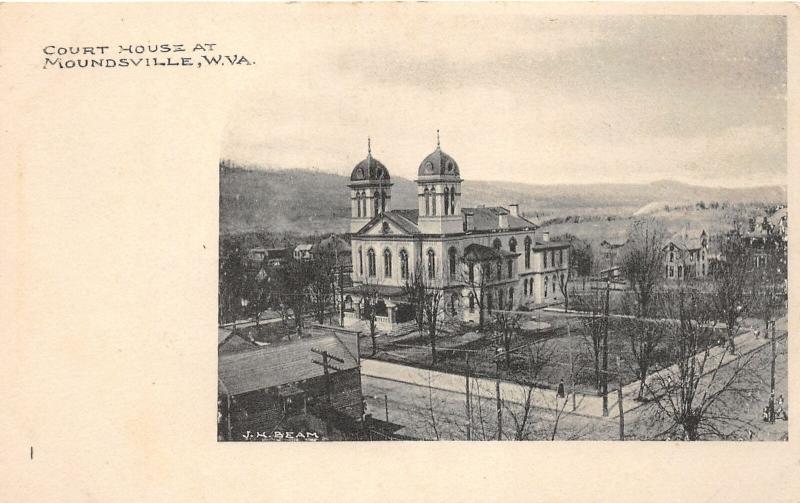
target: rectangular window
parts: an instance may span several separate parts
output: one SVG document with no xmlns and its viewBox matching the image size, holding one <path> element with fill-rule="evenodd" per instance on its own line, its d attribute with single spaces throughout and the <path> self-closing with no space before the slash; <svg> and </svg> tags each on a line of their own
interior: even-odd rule
<svg viewBox="0 0 800 503">
<path fill-rule="evenodd" d="M 509 278 L 513 277 L 513 261 L 508 259 L 507 264 L 508 276 Z"/>
</svg>

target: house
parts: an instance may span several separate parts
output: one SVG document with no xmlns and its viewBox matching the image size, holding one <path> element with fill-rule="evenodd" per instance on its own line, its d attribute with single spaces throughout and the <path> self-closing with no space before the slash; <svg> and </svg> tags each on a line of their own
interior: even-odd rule
<svg viewBox="0 0 800 503">
<path fill-rule="evenodd" d="M 356 433 L 364 416 L 357 334 L 308 329 L 308 337 L 287 341 L 283 341 L 252 349 L 220 354 L 218 362 L 218 381 L 219 427 L 221 439 L 230 440 L 248 440 L 248 435 L 269 434 L 285 431 L 302 432 L 315 438 L 341 439 Z M 220 339 L 227 337 L 220 331 Z"/>
<path fill-rule="evenodd" d="M 603 240 L 600 244 L 600 248 L 599 267 L 604 271 L 614 271 L 619 272 L 622 259 L 622 255 L 623 249 L 626 243 L 626 240 L 619 240 L 615 241 Z"/>
<path fill-rule="evenodd" d="M 668 280 L 682 280 L 706 277 L 709 273 L 708 237 L 704 229 L 698 235 L 685 230 L 671 236 L 666 242 L 663 248 L 664 256 L 664 277 Z"/>
<path fill-rule="evenodd" d="M 299 244 L 294 248 L 293 255 L 293 259 L 300 261 L 306 261 L 312 259 L 312 251 L 313 245 L 309 244 Z"/>
<path fill-rule="evenodd" d="M 352 278 L 354 286 L 349 293 L 349 321 L 354 324 L 360 319 L 363 287 L 368 286 L 378 294 L 377 307 L 381 329 L 390 329 L 393 324 L 405 321 L 414 315 L 403 295 L 403 287 L 417 275 L 430 287 L 441 290 L 449 311 L 464 321 L 476 318 L 475 306 L 509 309 L 558 302 L 561 298 L 559 283 L 568 270 L 570 244 L 566 241 L 550 241 L 548 233 L 537 233 L 538 226 L 520 213 L 518 203 L 504 207 L 462 207 L 460 167 L 454 158 L 443 151 L 437 135 L 437 144 L 434 151 L 421 160 L 416 181 L 418 207 L 411 209 L 393 209 L 391 202 L 391 179 L 388 169 L 373 156 L 369 140 L 367 157 L 355 166 L 350 177 Z M 469 275 L 469 268 L 477 265 L 481 267 L 491 265 L 494 272 L 489 282 L 482 281 L 489 275 Z M 482 304 L 476 297 L 476 281 L 481 281 L 479 296 L 488 301 Z"/>
</svg>

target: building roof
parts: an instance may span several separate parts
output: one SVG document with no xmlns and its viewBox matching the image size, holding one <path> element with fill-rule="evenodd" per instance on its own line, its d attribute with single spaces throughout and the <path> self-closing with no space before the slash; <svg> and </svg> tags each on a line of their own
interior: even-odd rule
<svg viewBox="0 0 800 503">
<path fill-rule="evenodd" d="M 294 251 L 311 251 L 311 250 L 313 246 L 312 244 L 298 244 L 294 249 Z"/>
<path fill-rule="evenodd" d="M 671 243 L 680 249 L 689 250 L 696 250 L 702 248 L 705 231 L 692 235 L 685 231 L 673 234 L 667 241 L 665 247 Z"/>
<path fill-rule="evenodd" d="M 371 153 L 371 144 L 368 138 L 368 154 L 366 158 L 358 163 L 353 169 L 350 178 L 351 182 L 390 182 L 390 176 L 386 167 L 378 160 L 373 157 Z"/>
<path fill-rule="evenodd" d="M 444 178 L 456 180 L 460 179 L 458 164 L 453 157 L 441 150 L 438 144 L 436 150 L 424 158 L 418 169 L 418 177 L 429 177 Z"/>
<path fill-rule="evenodd" d="M 571 245 L 569 241 L 537 241 L 533 244 L 532 249 L 536 251 L 551 249 L 556 249 L 567 248 Z"/>
<path fill-rule="evenodd" d="M 471 215 L 468 231 L 494 231 L 505 230 L 528 229 L 535 229 L 539 226 L 523 217 L 511 215 L 507 209 L 502 207 L 477 207 L 473 208 L 462 208 L 462 216 Z M 501 228 L 499 224 L 499 215 L 506 215 L 508 224 L 508 228 Z"/>
<path fill-rule="evenodd" d="M 467 246 L 464 251 L 464 259 L 468 262 L 481 262 L 498 260 L 510 257 L 515 257 L 519 255 L 505 250 L 501 250 L 475 243 L 474 243 Z"/>
<path fill-rule="evenodd" d="M 322 356 L 310 350 L 314 349 L 324 351 L 345 361 L 344 364 L 333 360 L 329 363 L 342 371 L 359 367 L 358 344 L 355 334 L 334 333 L 279 343 L 260 349 L 228 355 L 220 355 L 219 360 L 219 380 L 232 396 L 249 392 L 293 383 L 320 376 L 324 373 L 322 366 L 312 361 L 322 361 Z"/>
</svg>

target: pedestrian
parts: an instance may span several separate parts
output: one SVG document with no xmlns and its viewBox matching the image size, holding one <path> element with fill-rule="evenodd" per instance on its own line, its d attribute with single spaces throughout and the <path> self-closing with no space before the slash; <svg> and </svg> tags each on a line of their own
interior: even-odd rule
<svg viewBox="0 0 800 503">
<path fill-rule="evenodd" d="M 767 406 L 765 406 L 762 412 L 762 421 L 765 422 L 769 422 L 769 407 Z"/>
<path fill-rule="evenodd" d="M 557 397 L 561 398 L 565 398 L 565 388 L 563 379 L 561 379 L 557 389 Z"/>
</svg>

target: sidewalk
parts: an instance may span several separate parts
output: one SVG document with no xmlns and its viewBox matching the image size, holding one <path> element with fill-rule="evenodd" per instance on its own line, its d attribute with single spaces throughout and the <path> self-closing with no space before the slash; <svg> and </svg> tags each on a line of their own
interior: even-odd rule
<svg viewBox="0 0 800 503">
<path fill-rule="evenodd" d="M 405 383 L 416 386 L 425 387 L 464 394 L 466 390 L 466 378 L 462 375 L 430 370 L 388 362 L 363 358 L 361 372 L 366 376 Z M 706 370 L 710 372 L 717 367 L 721 357 L 725 357 L 722 364 L 726 365 L 739 357 L 768 344 L 770 340 L 762 338 L 756 339 L 752 332 L 747 332 L 735 338 L 737 354 L 732 356 L 721 347 L 715 347 L 710 350 Z M 602 396 L 576 394 L 576 408 L 572 410 L 572 398 L 569 394 L 564 412 L 593 417 L 602 418 Z M 562 399 L 557 399 L 554 390 L 535 388 L 530 402 L 535 408 L 554 410 L 563 406 Z M 522 405 L 525 401 L 529 387 L 508 381 L 500 381 L 500 393 L 501 399 Z M 470 377 L 470 393 L 489 399 L 496 399 L 496 380 L 483 378 Z M 635 381 L 623 387 L 623 408 L 625 412 L 638 408 L 642 403 L 634 400 L 638 393 L 640 382 Z M 608 393 L 609 418 L 616 418 L 619 413 L 616 391 Z M 677 372 L 677 364 L 652 374 L 648 378 L 649 383 L 660 374 L 668 372 Z"/>
</svg>

